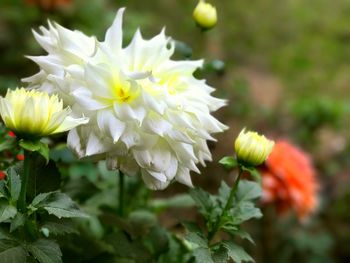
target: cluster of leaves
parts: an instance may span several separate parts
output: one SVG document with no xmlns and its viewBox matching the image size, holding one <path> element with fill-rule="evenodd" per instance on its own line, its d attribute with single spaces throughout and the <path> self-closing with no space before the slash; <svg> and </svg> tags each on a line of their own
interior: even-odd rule
<svg viewBox="0 0 350 263">
<path fill-rule="evenodd" d="M 137 177 L 129 177 L 125 178 L 125 213 L 118 214 L 119 179 L 120 173 L 113 171 L 108 171 L 104 162 L 93 164 L 91 160 L 77 161 L 65 146 L 57 145 L 48 156 L 41 145 L 20 141 L 20 145 L 31 153 L 32 162 L 28 188 L 26 209 L 22 209 L 19 203 L 22 184 L 23 167 L 22 163 L 8 169 L 7 179 L 0 182 L 0 258 L 8 263 L 31 262 L 48 263 L 71 262 L 130 262 L 139 263 L 148 262 L 171 263 L 204 262 L 227 262 L 230 258 L 237 262 L 253 260 L 240 246 L 233 242 L 235 237 L 240 237 L 253 242 L 249 234 L 242 230 L 240 225 L 247 220 L 261 217 L 260 210 L 254 206 L 254 201 L 261 194 L 259 184 L 247 181 L 240 181 L 230 210 L 224 211 L 232 189 L 223 182 L 217 195 L 211 195 L 201 189 L 193 189 L 190 196 L 186 194 L 177 195 L 171 198 L 161 199 L 151 198 L 150 192 Z M 180 231 L 170 231 L 161 226 L 156 215 L 169 208 L 193 207 L 196 203 L 206 222 L 204 229 L 190 223 L 183 223 L 189 232 L 185 235 Z M 233 158 L 227 157 L 222 162 L 226 168 L 233 169 L 237 164 Z M 218 240 L 220 233 L 226 232 L 230 239 Z M 71 200 L 77 200 L 77 204 Z M 81 211 L 85 211 L 89 216 Z"/>
<path fill-rule="evenodd" d="M 196 262 L 208 262 L 219 263 L 231 260 L 235 262 L 249 261 L 253 261 L 252 257 L 240 246 L 233 241 L 238 237 L 254 243 L 249 234 L 240 227 L 244 222 L 253 218 L 260 218 L 262 214 L 259 208 L 256 207 L 254 201 L 261 196 L 261 188 L 259 184 L 255 182 L 246 180 L 240 180 L 236 189 L 232 189 L 224 182 L 222 182 L 217 195 L 213 195 L 199 188 L 193 189 L 190 193 L 197 205 L 200 213 L 203 217 L 205 222 L 205 232 L 197 225 L 190 223 L 184 224 L 188 231 L 186 239 L 190 244 L 193 256 Z M 221 162 L 225 167 L 230 169 L 236 166 L 237 164 L 232 157 L 225 157 Z M 231 190 L 235 191 L 234 198 L 230 199 Z M 222 239 L 223 236 L 230 237 L 228 240 Z M 219 237 L 215 238 L 217 233 L 222 233 Z M 247 171 L 256 172 L 247 167 Z M 233 203 L 228 203 L 231 199 Z"/>
<path fill-rule="evenodd" d="M 55 240 L 56 237 L 63 234 L 76 232 L 73 223 L 68 219 L 79 217 L 88 217 L 77 206 L 68 195 L 57 190 L 58 185 L 50 184 L 45 184 L 45 180 L 36 188 L 36 183 L 41 178 L 50 176 L 53 173 L 58 173 L 52 168 L 56 166 L 51 164 L 43 169 L 33 169 L 31 175 L 35 177 L 34 173 L 37 173 L 37 180 L 30 180 L 30 191 L 28 191 L 29 202 L 25 209 L 21 209 L 19 200 L 22 186 L 22 180 L 20 174 L 22 174 L 22 165 L 18 165 L 7 170 L 8 175 L 5 180 L 0 181 L 0 254 L 1 262 L 14 263 L 29 262 L 52 263 L 58 263 L 62 262 L 62 254 L 59 246 Z M 45 190 L 45 188 L 50 192 L 43 192 L 37 195 L 35 194 L 36 190 Z M 59 220 L 63 218 L 67 220 Z"/>
</svg>

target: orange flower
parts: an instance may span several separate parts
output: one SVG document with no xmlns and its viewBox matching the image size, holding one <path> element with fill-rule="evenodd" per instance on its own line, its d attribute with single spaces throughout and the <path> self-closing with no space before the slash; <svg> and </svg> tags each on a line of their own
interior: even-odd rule
<svg viewBox="0 0 350 263">
<path fill-rule="evenodd" d="M 71 4 L 72 0 L 25 0 L 25 1 L 27 4 L 36 5 L 46 10 L 51 10 L 67 6 Z"/>
<path fill-rule="evenodd" d="M 292 209 L 296 212 L 299 218 L 303 219 L 310 215 L 316 208 L 318 203 L 317 192 L 319 187 L 316 178 L 316 174 L 310 159 L 308 155 L 301 150 L 286 141 L 281 140 L 276 142 L 274 149 L 267 160 L 264 167 L 261 167 L 263 194 L 262 201 L 265 203 L 275 203 L 278 211 L 282 213 L 286 212 Z"/>
<path fill-rule="evenodd" d="M 5 179 L 6 175 L 3 171 L 0 171 L 0 180 L 1 180 Z"/>
</svg>

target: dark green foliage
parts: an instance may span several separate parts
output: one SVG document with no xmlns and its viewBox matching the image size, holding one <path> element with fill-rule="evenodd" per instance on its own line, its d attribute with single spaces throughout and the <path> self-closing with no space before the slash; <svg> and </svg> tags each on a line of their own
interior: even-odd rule
<svg viewBox="0 0 350 263">
<path fill-rule="evenodd" d="M 190 193 L 199 208 L 199 211 L 205 220 L 207 236 L 204 235 L 202 230 L 195 224 L 185 223 L 188 233 L 185 238 L 190 244 L 191 249 L 196 262 L 226 262 L 231 259 L 239 263 L 244 261 L 249 262 L 254 261 L 244 250 L 243 248 L 236 244 L 231 240 L 225 240 L 217 241 L 213 238 L 218 231 L 225 232 L 233 238 L 238 237 L 242 238 L 254 243 L 252 239 L 248 233 L 241 229 L 241 224 L 250 219 L 255 218 L 260 218 L 262 215 L 259 208 L 255 207 L 255 200 L 261 196 L 261 188 L 259 184 L 255 182 L 244 180 L 238 182 L 238 187 L 233 199 L 233 203 L 228 205 L 232 208 L 225 210 L 232 190 L 225 182 L 222 182 L 217 195 L 211 195 L 203 190 L 198 188 L 191 190 Z M 231 163 L 226 161 L 223 163 Z M 230 160 L 228 157 L 226 160 Z"/>
</svg>

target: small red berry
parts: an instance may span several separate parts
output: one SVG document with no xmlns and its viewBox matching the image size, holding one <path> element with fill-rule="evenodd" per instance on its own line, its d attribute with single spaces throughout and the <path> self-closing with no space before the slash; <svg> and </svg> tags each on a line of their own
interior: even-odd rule
<svg viewBox="0 0 350 263">
<path fill-rule="evenodd" d="M 9 131 L 8 134 L 10 137 L 16 137 L 15 133 L 11 131 Z"/>
<path fill-rule="evenodd" d="M 1 180 L 5 179 L 6 175 L 3 171 L 0 171 L 0 180 Z"/>
<path fill-rule="evenodd" d="M 16 158 L 20 161 L 23 161 L 25 157 L 24 156 L 23 154 L 17 154 Z"/>
</svg>

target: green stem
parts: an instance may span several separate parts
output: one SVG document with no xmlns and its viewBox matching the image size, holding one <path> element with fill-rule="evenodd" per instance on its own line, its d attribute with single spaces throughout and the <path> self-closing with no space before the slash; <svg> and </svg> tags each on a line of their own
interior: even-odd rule
<svg viewBox="0 0 350 263">
<path fill-rule="evenodd" d="M 230 193 L 229 198 L 228 198 L 226 203 L 224 209 L 223 209 L 218 221 L 217 221 L 212 230 L 212 231 L 209 232 L 208 237 L 208 244 L 211 241 L 220 228 L 222 223 L 222 219 L 223 217 L 229 209 L 231 209 L 234 198 L 235 197 L 238 186 L 243 171 L 240 167 L 239 169 L 239 172 L 237 177 L 236 178 L 233 186 Z"/>
<path fill-rule="evenodd" d="M 119 170 L 119 201 L 118 214 L 121 216 L 125 215 L 124 214 L 124 176 L 125 176 L 123 172 Z"/>
<path fill-rule="evenodd" d="M 21 186 L 20 195 L 18 201 L 18 207 L 21 212 L 25 212 L 27 207 L 26 200 L 27 191 L 28 183 L 31 167 L 31 161 L 32 155 L 30 151 L 24 150 L 24 159 L 23 170 Z"/>
</svg>

